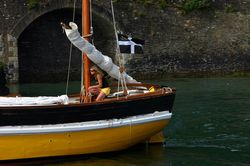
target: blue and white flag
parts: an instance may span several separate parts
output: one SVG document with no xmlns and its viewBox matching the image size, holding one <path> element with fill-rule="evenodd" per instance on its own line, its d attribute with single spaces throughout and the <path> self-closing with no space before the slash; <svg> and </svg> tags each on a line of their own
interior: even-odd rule
<svg viewBox="0 0 250 166">
<path fill-rule="evenodd" d="M 120 48 L 120 52 L 122 53 L 133 54 L 143 54 L 143 50 L 142 45 L 144 44 L 144 40 L 139 39 L 130 37 L 131 36 L 121 35 L 123 34 L 118 34 L 119 43 L 118 43 Z"/>
</svg>

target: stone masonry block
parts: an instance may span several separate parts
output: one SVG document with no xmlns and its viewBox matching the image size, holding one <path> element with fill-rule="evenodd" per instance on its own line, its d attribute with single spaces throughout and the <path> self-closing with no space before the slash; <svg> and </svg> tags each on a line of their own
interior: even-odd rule
<svg viewBox="0 0 250 166">
<path fill-rule="evenodd" d="M 11 35 L 8 34 L 7 36 L 8 42 L 16 42 L 18 40 L 16 38 Z"/>
</svg>

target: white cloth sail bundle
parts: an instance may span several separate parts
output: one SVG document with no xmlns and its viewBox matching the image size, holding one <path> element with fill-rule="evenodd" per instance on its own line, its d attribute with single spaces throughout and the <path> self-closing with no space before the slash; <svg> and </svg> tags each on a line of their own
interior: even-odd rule
<svg viewBox="0 0 250 166">
<path fill-rule="evenodd" d="M 99 51 L 94 46 L 81 36 L 79 32 L 78 31 L 78 27 L 75 23 L 71 22 L 70 21 L 69 26 L 72 28 L 70 29 L 65 29 L 66 34 L 68 38 L 73 44 L 74 45 L 83 52 L 85 52 L 90 60 L 97 65 L 103 70 L 109 74 L 112 77 L 116 79 L 119 79 L 119 72 L 120 74 L 119 67 L 116 65 L 115 65 L 110 57 L 104 55 Z M 123 73 L 126 83 L 140 83 L 138 82 L 130 76 L 124 72 Z"/>
<path fill-rule="evenodd" d="M 0 107 L 11 106 L 26 106 L 39 105 L 43 105 L 60 104 L 67 104 L 69 103 L 69 99 L 67 95 L 60 95 L 62 96 L 54 97 L 43 96 L 35 97 L 0 97 Z"/>
</svg>

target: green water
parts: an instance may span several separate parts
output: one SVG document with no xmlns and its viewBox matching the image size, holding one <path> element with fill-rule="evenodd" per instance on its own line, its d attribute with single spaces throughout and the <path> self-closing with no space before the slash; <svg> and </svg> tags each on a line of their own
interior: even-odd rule
<svg viewBox="0 0 250 166">
<path fill-rule="evenodd" d="M 173 153 L 169 157 L 170 162 L 174 165 L 250 165 L 250 78 L 218 78 L 214 79 L 185 79 L 170 83 L 169 84 L 177 87 L 178 90 L 174 110 L 175 110 L 173 119 L 171 125 L 165 131 L 166 135 L 168 135 L 166 146 L 169 151 L 165 154 Z M 173 158 L 170 157 L 176 153 Z"/>
<path fill-rule="evenodd" d="M 121 165 L 130 166 L 139 165 L 186 166 L 245 166 L 250 165 L 250 78 L 207 78 L 193 79 L 182 79 L 163 81 L 158 81 L 153 83 L 169 85 L 177 88 L 177 93 L 172 120 L 169 126 L 164 130 L 167 140 L 165 145 L 139 145 L 125 151 L 95 155 L 87 155 L 49 160 L 40 160 L 30 163 L 30 165 L 62 166 L 95 165 Z M 19 87 L 20 91 L 27 94 L 36 95 L 38 92 L 43 95 L 53 90 L 55 94 L 61 94 L 60 90 L 64 92 L 64 84 L 52 84 L 42 85 L 35 84 L 31 85 L 23 85 Z M 79 88 L 76 83 L 72 83 L 71 88 L 71 92 L 77 92 Z"/>
</svg>

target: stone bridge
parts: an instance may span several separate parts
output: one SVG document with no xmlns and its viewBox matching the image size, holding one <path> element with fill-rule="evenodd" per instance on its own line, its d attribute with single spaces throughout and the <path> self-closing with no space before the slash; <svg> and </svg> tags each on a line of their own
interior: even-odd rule
<svg viewBox="0 0 250 166">
<path fill-rule="evenodd" d="M 250 0 L 236 1 L 232 0 L 226 1 L 222 0 L 212 1 L 213 5 L 211 9 L 192 12 L 188 14 L 182 14 L 181 10 L 173 7 L 161 8 L 155 3 L 148 5 L 138 1 L 116 1 L 115 6 L 116 19 L 119 30 L 145 40 L 144 51 L 144 55 L 126 55 L 125 59 L 127 72 L 138 79 L 165 78 L 172 76 L 209 76 L 215 74 L 223 75 L 229 73 L 236 72 L 245 74 L 250 72 L 250 4 Z M 66 81 L 69 60 L 70 44 L 63 33 L 59 24 L 62 21 L 67 22 L 72 21 L 74 5 L 75 0 L 32 0 L 33 4 L 26 2 L 32 2 L 27 0 L 2 0 L 0 4 L 0 60 L 6 64 L 8 78 L 9 82 L 37 82 Z M 115 62 L 115 44 L 110 7 L 110 0 L 92 0 L 93 6 L 93 14 L 94 40 L 95 46 L 105 54 L 111 56 Z M 72 49 L 71 72 L 71 80 L 80 80 L 81 54 L 78 50 Z M 81 7 L 80 0 L 76 0 L 75 21 L 79 25 L 81 21 Z M 230 12 L 225 12 L 228 7 L 235 8 Z"/>
<path fill-rule="evenodd" d="M 1 14 L 0 17 L 1 24 L 0 31 L 0 60 L 6 64 L 8 81 L 14 83 L 19 82 L 23 83 L 28 82 L 43 82 L 58 81 L 66 81 L 70 51 L 70 45 L 60 26 L 61 21 L 68 23 L 74 19 L 76 23 L 81 24 L 81 0 L 41 0 L 34 4 L 29 4 L 27 0 L 4 0 L 0 5 Z M 115 44 L 112 20 L 112 16 L 110 14 L 110 8 L 95 0 L 92 4 L 94 32 L 95 46 L 103 51 L 102 52 L 111 56 L 114 56 L 114 48 Z M 71 67 L 71 76 L 73 80 L 79 79 L 80 75 L 81 62 L 81 53 L 77 49 L 73 48 L 72 52 Z"/>
</svg>

